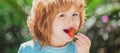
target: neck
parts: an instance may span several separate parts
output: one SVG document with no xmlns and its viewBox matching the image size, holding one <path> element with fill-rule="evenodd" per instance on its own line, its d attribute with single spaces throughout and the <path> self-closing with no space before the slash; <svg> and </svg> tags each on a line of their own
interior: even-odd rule
<svg viewBox="0 0 120 53">
<path fill-rule="evenodd" d="M 51 43 L 50 46 L 55 47 L 64 47 L 67 43 L 67 42 L 59 39 L 55 37 L 52 37 Z"/>
</svg>

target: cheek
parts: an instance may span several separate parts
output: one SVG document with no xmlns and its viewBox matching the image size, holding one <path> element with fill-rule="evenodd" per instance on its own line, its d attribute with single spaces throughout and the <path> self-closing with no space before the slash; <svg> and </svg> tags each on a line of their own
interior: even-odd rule
<svg viewBox="0 0 120 53">
<path fill-rule="evenodd" d="M 79 28 L 80 22 L 80 18 L 78 18 L 76 22 L 76 23 Z"/>
<path fill-rule="evenodd" d="M 58 20 L 56 20 L 55 25 L 56 26 L 61 28 L 64 24 L 64 21 L 60 19 Z"/>
<path fill-rule="evenodd" d="M 64 21 L 61 19 L 56 19 L 53 24 L 53 29 L 56 30 L 61 30 L 64 26 Z"/>
<path fill-rule="evenodd" d="M 77 26 L 81 25 L 80 24 L 80 20 L 79 17 L 76 21 Z"/>
<path fill-rule="evenodd" d="M 63 30 L 65 26 L 64 23 L 64 21 L 60 19 L 56 19 L 53 23 L 53 31 L 54 35 L 57 35 L 59 36 L 63 34 Z M 58 35 L 58 34 L 59 34 L 60 35 Z"/>
</svg>

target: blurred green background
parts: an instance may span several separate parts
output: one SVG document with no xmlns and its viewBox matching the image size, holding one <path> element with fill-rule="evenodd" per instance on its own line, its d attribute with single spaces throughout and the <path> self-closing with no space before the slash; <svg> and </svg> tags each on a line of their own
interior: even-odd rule
<svg viewBox="0 0 120 53">
<path fill-rule="evenodd" d="M 91 39 L 92 43 L 92 44 L 91 48 L 90 53 L 120 53 L 120 0 L 86 0 L 86 20 L 84 26 L 84 28 L 86 31 L 87 36 Z M 28 28 L 26 22 L 27 17 L 30 11 L 31 6 L 32 4 L 32 0 L 0 0 L 0 53 L 17 53 L 18 50 L 21 43 L 25 42 L 31 39 L 31 36 L 28 30 Z"/>
</svg>

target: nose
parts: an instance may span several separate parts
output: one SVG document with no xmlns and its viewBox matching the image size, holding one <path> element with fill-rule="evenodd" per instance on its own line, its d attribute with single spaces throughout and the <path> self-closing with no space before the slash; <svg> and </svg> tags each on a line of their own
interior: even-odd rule
<svg viewBox="0 0 120 53">
<path fill-rule="evenodd" d="M 68 23 L 69 27 L 73 27 L 76 28 L 77 26 L 76 25 L 76 21 L 71 17 L 70 16 L 67 22 Z"/>
</svg>

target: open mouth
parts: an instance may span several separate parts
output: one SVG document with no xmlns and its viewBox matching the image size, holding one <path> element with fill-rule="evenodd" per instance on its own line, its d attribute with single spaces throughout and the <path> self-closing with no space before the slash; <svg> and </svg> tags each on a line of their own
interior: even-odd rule
<svg viewBox="0 0 120 53">
<path fill-rule="evenodd" d="M 70 31 L 70 33 L 73 32 L 77 32 L 77 30 L 76 29 L 71 27 L 72 28 L 67 29 L 63 29 L 64 32 L 68 34 Z"/>
<path fill-rule="evenodd" d="M 64 29 L 63 31 L 68 34 L 69 29 Z"/>
<path fill-rule="evenodd" d="M 72 28 L 67 29 L 63 29 L 64 32 L 68 34 L 72 39 L 76 33 L 77 34 L 78 31 L 74 28 L 70 27 Z"/>
<path fill-rule="evenodd" d="M 68 29 L 64 29 L 63 31 L 68 34 L 69 37 L 73 38 L 74 37 L 74 33 L 72 28 Z"/>
</svg>

